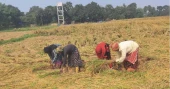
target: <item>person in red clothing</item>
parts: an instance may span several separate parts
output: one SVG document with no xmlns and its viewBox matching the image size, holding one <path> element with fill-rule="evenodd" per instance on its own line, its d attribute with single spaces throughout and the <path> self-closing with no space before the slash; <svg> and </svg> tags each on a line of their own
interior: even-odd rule
<svg viewBox="0 0 170 89">
<path fill-rule="evenodd" d="M 109 44 L 104 42 L 100 42 L 99 45 L 98 43 L 95 49 L 96 54 L 99 59 L 103 59 L 110 60 L 111 58 L 110 51 Z M 111 69 L 113 65 L 111 64 L 113 63 L 109 64 L 109 66 Z"/>
<path fill-rule="evenodd" d="M 97 44 L 95 51 L 98 58 L 101 59 L 107 59 L 107 60 L 111 59 L 110 52 L 109 44 L 108 44 L 104 42 L 99 42 L 101 43 Z"/>
</svg>

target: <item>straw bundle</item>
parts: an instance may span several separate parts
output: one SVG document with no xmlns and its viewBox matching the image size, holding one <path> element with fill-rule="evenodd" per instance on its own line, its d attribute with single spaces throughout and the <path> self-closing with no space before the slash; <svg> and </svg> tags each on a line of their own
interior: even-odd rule
<svg viewBox="0 0 170 89">
<path fill-rule="evenodd" d="M 110 69 L 109 64 L 113 63 L 113 68 L 116 68 L 117 70 L 117 63 L 116 65 L 115 60 L 104 60 L 94 59 L 94 60 L 86 62 L 86 70 L 91 72 L 93 74 L 99 73 L 107 69 Z"/>
</svg>

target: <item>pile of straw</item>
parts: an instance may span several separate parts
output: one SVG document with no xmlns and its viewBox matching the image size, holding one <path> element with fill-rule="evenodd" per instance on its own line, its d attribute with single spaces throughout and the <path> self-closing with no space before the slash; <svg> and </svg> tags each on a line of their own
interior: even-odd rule
<svg viewBox="0 0 170 89">
<path fill-rule="evenodd" d="M 116 69 L 117 69 L 117 65 L 114 60 L 103 60 L 96 59 L 86 62 L 86 71 L 91 72 L 93 74 L 99 73 L 105 70 L 110 69 L 109 64 L 113 63 L 113 68 Z"/>
</svg>

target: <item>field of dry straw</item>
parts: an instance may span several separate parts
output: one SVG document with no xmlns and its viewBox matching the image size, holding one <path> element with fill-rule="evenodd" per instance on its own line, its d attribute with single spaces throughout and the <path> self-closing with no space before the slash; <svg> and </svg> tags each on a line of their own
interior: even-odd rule
<svg viewBox="0 0 170 89">
<path fill-rule="evenodd" d="M 116 20 L 107 22 L 97 23 L 88 23 L 68 25 L 54 26 L 48 26 L 36 27 L 24 28 L 16 29 L 12 31 L 1 31 L 0 34 L 0 89 L 166 89 L 170 88 L 169 85 L 169 21 L 169 17 L 154 17 L 150 18 L 142 18 L 123 20 Z M 60 74 L 58 69 L 51 69 L 49 63 L 49 56 L 43 53 L 43 48 L 47 45 L 58 43 L 64 45 L 70 43 L 75 44 L 78 48 L 82 59 L 89 62 L 97 59 L 94 51 L 96 44 L 102 41 L 109 43 L 113 41 L 117 41 L 120 42 L 125 40 L 133 40 L 140 44 L 139 55 L 140 64 L 138 72 L 133 72 L 119 71 L 111 69 L 107 69 L 98 73 L 97 73 L 92 76 L 90 71 L 88 71 L 77 73 L 72 73 Z M 112 56 L 114 59 L 114 52 L 112 52 Z"/>
</svg>

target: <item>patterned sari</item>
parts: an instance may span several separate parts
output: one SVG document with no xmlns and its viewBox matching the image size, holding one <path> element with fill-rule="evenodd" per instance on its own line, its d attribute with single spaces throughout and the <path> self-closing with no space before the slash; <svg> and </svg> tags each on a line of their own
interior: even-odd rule
<svg viewBox="0 0 170 89">
<path fill-rule="evenodd" d="M 71 67 L 82 67 L 83 65 L 83 63 L 80 56 L 78 49 L 76 48 L 74 51 L 74 53 L 73 51 L 71 55 L 68 55 L 68 66 Z"/>
</svg>

